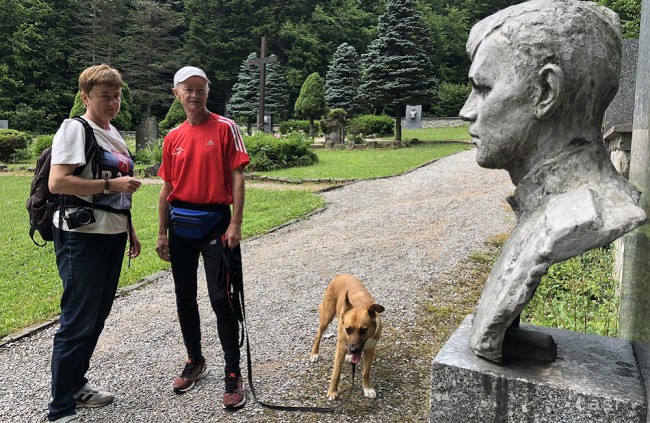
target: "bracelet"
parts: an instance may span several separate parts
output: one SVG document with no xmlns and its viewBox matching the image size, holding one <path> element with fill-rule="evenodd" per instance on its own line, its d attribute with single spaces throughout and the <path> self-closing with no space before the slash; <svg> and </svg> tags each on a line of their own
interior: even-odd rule
<svg viewBox="0 0 650 423">
<path fill-rule="evenodd" d="M 109 179 L 105 179 L 103 194 L 110 194 L 110 190 Z"/>
</svg>

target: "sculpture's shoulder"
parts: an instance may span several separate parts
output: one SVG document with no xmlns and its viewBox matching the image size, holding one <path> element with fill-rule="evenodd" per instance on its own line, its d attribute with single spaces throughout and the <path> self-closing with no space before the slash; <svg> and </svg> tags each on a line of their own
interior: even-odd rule
<svg viewBox="0 0 650 423">
<path fill-rule="evenodd" d="M 544 250 L 561 260 L 572 257 L 592 248 L 606 245 L 627 232 L 645 223 L 646 217 L 644 210 L 638 206 L 638 196 L 635 192 L 628 189 L 623 189 L 617 184 L 604 184 L 591 186 L 587 185 L 576 188 L 551 198 L 546 205 L 544 216 L 544 224 L 547 241 Z"/>
</svg>

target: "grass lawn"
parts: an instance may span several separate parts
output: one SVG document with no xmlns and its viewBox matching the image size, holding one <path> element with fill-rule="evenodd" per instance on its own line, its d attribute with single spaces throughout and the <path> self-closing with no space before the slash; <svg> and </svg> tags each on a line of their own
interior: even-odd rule
<svg viewBox="0 0 650 423">
<path fill-rule="evenodd" d="M 430 128 L 412 129 L 402 129 L 402 139 L 405 140 L 417 139 L 421 141 L 471 141 L 468 131 L 469 124 L 457 127 Z"/>
<path fill-rule="evenodd" d="M 0 203 L 5 211 L 0 216 L 0 287 L 0 338 L 19 329 L 55 316 L 59 314 L 59 303 L 62 287 L 57 272 L 52 242 L 43 249 L 34 245 L 28 235 L 28 217 L 24 207 L 32 176 L 2 175 L 0 179 Z M 248 188 L 243 229 L 244 237 L 262 233 L 287 221 L 294 219 L 323 206 L 323 200 L 317 195 L 303 190 L 264 190 Z M 160 185 L 144 185 L 134 197 L 134 223 L 143 246 L 141 257 L 131 260 L 131 268 L 127 267 L 128 260 L 124 261 L 120 286 L 130 285 L 159 270 L 168 268 L 168 264 L 160 260 L 155 252 L 157 233 L 157 201 Z"/>
<path fill-rule="evenodd" d="M 295 179 L 337 179 L 366 179 L 401 174 L 422 164 L 454 153 L 472 148 L 472 144 L 456 143 L 441 143 L 415 144 L 407 148 L 394 149 L 388 148 L 360 150 L 314 150 L 318 156 L 319 163 L 309 166 L 299 167 L 256 173 L 262 175 Z"/>
</svg>

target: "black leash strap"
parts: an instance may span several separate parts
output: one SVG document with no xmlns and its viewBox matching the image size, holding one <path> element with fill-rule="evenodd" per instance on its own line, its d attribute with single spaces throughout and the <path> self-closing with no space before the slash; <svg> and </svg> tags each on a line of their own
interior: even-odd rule
<svg viewBox="0 0 650 423">
<path fill-rule="evenodd" d="M 251 392 L 256 402 L 262 406 L 271 409 L 282 411 L 292 411 L 309 412 L 326 413 L 335 411 L 347 404 L 351 396 L 354 384 L 355 372 L 355 364 L 352 364 L 352 384 L 349 389 L 346 398 L 339 405 L 332 407 L 322 407 L 300 406 L 285 406 L 266 403 L 258 399 L 253 382 L 252 369 L 252 363 L 249 342 L 248 332 L 244 320 L 244 329 L 246 332 L 247 366 L 248 370 L 248 380 Z"/>
<path fill-rule="evenodd" d="M 232 286 L 236 295 L 238 292 L 241 308 L 242 338 L 240 342 L 240 348 L 243 343 L 244 332 L 245 333 L 247 362 L 247 377 L 251 392 L 256 402 L 266 408 L 282 411 L 294 411 L 324 413 L 332 412 L 337 410 L 347 404 L 351 397 L 354 384 L 356 364 L 352 363 L 352 383 L 348 391 L 346 398 L 339 405 L 332 407 L 290 406 L 285 406 L 267 403 L 259 400 L 253 382 L 252 363 L 249 338 L 246 319 L 243 282 L 241 266 L 241 258 L 236 256 L 232 249 L 224 246 L 225 253 L 222 256 L 226 272 L 233 276 Z"/>
</svg>

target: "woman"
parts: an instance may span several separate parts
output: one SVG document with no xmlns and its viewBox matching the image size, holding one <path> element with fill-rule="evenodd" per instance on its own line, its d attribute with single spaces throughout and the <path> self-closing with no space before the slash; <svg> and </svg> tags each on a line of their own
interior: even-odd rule
<svg viewBox="0 0 650 423">
<path fill-rule="evenodd" d="M 114 400 L 114 394 L 92 388 L 85 377 L 91 357 L 111 308 L 118 284 L 127 238 L 131 240 L 128 255 L 131 259 L 139 255 L 141 246 L 130 220 L 131 196 L 142 183 L 133 177 L 133 164 L 126 145 L 120 134 L 109 122 L 119 113 L 123 81 L 118 71 L 106 65 L 98 65 L 84 69 L 79 78 L 79 91 L 87 112 L 82 117 L 90 124 L 99 147 L 86 166 L 85 129 L 82 123 L 73 119 L 65 120 L 54 137 L 52 149 L 52 165 L 48 184 L 51 192 L 61 194 L 59 207 L 53 218 L 56 260 L 63 287 L 61 306 L 60 327 L 54 337 L 52 359 L 52 400 L 49 405 L 48 420 L 58 422 L 76 422 L 76 407 L 97 407 L 109 404 Z"/>
</svg>

